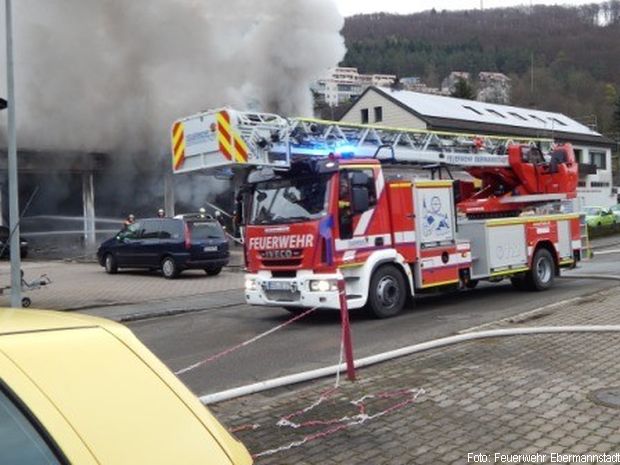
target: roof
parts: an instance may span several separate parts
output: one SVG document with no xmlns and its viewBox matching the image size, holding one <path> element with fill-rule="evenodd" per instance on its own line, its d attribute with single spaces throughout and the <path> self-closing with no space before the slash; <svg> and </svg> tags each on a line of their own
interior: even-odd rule
<svg viewBox="0 0 620 465">
<path fill-rule="evenodd" d="M 69 329 L 115 325 L 115 323 L 95 317 L 73 314 L 66 314 L 58 312 L 46 311 L 19 310 L 8 308 L 2 308 L 0 311 L 0 337 L 7 334 L 24 333 Z"/>
<path fill-rule="evenodd" d="M 379 93 L 415 116 L 425 121 L 429 129 L 465 131 L 521 136 L 542 137 L 549 137 L 561 140 L 585 142 L 603 145 L 613 145 L 612 141 L 586 126 L 563 114 L 514 106 L 495 104 L 430 94 L 374 86 L 367 89 L 362 95 L 360 99 L 368 92 L 373 91 Z"/>
</svg>

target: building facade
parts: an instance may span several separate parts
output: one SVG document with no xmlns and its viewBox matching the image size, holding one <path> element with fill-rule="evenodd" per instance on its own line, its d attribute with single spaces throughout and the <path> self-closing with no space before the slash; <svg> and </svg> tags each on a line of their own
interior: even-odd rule
<svg viewBox="0 0 620 465">
<path fill-rule="evenodd" d="M 319 100 L 321 100 L 330 106 L 337 106 L 343 103 L 349 102 L 360 96 L 364 90 L 371 86 L 388 87 L 392 85 L 396 82 L 396 76 L 388 74 L 360 74 L 357 68 L 353 67 L 339 67 L 330 69 L 326 75 L 315 82 L 312 86 L 312 90 Z"/>
<path fill-rule="evenodd" d="M 610 206 L 617 202 L 612 190 L 612 177 L 611 154 L 614 143 L 597 132 L 562 114 L 512 106 L 495 104 L 379 87 L 369 87 L 342 117 L 340 121 L 359 124 L 376 124 L 391 127 L 434 130 L 461 133 L 546 138 L 573 144 L 580 166 L 580 173 L 578 195 L 583 205 L 593 205 Z"/>
</svg>

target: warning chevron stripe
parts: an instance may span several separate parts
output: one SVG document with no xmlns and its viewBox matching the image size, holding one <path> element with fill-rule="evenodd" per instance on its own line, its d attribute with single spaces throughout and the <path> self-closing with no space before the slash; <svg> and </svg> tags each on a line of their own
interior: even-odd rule
<svg viewBox="0 0 620 465">
<path fill-rule="evenodd" d="M 173 125 L 172 135 L 173 155 L 173 169 L 178 170 L 184 162 L 185 158 L 185 151 L 186 147 L 185 145 L 184 128 L 182 123 L 179 121 Z"/>
<path fill-rule="evenodd" d="M 230 115 L 225 111 L 217 113 L 218 135 L 218 141 L 220 150 L 225 156 L 229 160 L 239 163 L 247 163 L 249 150 L 245 143 L 238 134 L 235 133 L 230 124 Z"/>
<path fill-rule="evenodd" d="M 220 150 L 228 160 L 232 160 L 232 148 L 230 144 L 230 129 L 229 116 L 227 112 L 223 111 L 217 114 L 216 118 L 217 122 L 218 138 L 219 148 Z"/>
</svg>

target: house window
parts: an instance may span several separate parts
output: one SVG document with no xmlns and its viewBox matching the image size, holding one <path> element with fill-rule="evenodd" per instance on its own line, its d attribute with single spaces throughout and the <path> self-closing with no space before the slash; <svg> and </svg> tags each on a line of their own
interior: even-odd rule
<svg viewBox="0 0 620 465">
<path fill-rule="evenodd" d="M 374 107 L 374 120 L 376 123 L 384 121 L 383 120 L 383 116 L 382 107 L 380 106 L 376 107 Z"/>
<path fill-rule="evenodd" d="M 464 108 L 473 112 L 479 115 L 480 115 L 484 114 L 482 113 L 473 107 L 465 105 L 463 105 L 463 109 Z"/>
<path fill-rule="evenodd" d="M 590 151 L 590 156 L 591 164 L 595 165 L 597 168 L 597 170 L 606 170 L 607 168 L 606 157 L 606 152 L 600 151 Z"/>
<path fill-rule="evenodd" d="M 369 111 L 366 107 L 365 109 L 361 109 L 361 123 L 363 124 L 367 124 L 369 121 Z"/>
<path fill-rule="evenodd" d="M 549 117 L 549 118 L 553 123 L 558 124 L 561 126 L 566 126 L 566 124 L 558 119 L 554 117 Z"/>
<path fill-rule="evenodd" d="M 524 121 L 527 121 L 527 119 L 523 116 L 518 113 L 514 112 L 509 112 L 509 114 L 518 118 Z"/>
<path fill-rule="evenodd" d="M 497 111 L 493 109 L 488 109 L 487 107 L 486 111 L 494 115 L 498 116 L 502 118 L 507 118 L 504 115 Z"/>
<path fill-rule="evenodd" d="M 546 124 L 544 120 L 537 116 L 532 114 L 529 115 L 529 116 L 534 119 L 544 124 Z"/>
<path fill-rule="evenodd" d="M 578 164 L 584 163 L 583 158 L 583 150 L 581 149 L 574 149 L 575 158 Z"/>
</svg>

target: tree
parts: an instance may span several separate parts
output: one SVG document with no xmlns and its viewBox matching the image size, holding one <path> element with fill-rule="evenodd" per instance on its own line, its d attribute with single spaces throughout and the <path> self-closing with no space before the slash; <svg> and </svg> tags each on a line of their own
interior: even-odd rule
<svg viewBox="0 0 620 465">
<path fill-rule="evenodd" d="M 619 96 L 616 101 L 615 103 L 613 115 L 613 119 L 612 123 L 614 131 L 620 133 L 620 96 Z"/>
<path fill-rule="evenodd" d="M 462 78 L 459 78 L 455 84 L 454 89 L 451 93 L 452 98 L 453 97 L 465 99 L 472 100 L 476 99 L 476 95 L 472 85 Z"/>
</svg>

